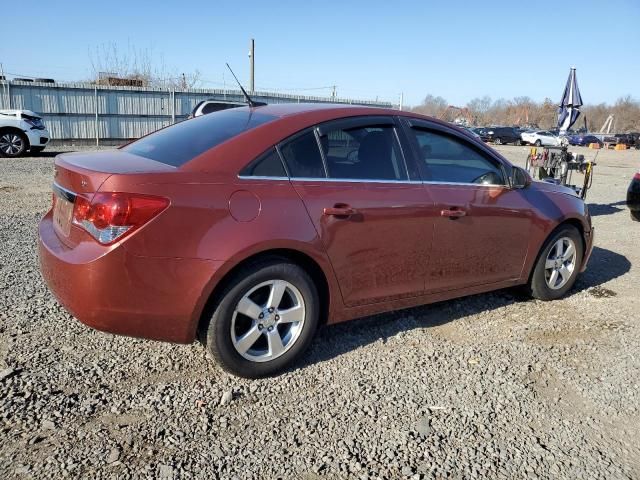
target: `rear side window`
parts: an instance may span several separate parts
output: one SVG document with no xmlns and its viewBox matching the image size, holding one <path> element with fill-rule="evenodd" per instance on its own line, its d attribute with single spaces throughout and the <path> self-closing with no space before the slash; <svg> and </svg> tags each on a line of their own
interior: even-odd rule
<svg viewBox="0 0 640 480">
<path fill-rule="evenodd" d="M 323 162 L 317 142 L 313 131 L 309 131 L 283 144 L 280 149 L 291 177 L 304 178 L 326 178 Z"/>
<path fill-rule="evenodd" d="M 279 155 L 275 148 L 272 148 L 252 162 L 240 172 L 240 176 L 247 177 L 287 177 L 287 175 Z"/>
<path fill-rule="evenodd" d="M 124 147 L 124 151 L 170 165 L 177 167 L 182 165 L 208 150 L 244 132 L 276 119 L 277 117 L 250 110 L 246 108 L 224 110 L 179 123 L 155 132 Z"/>
<path fill-rule="evenodd" d="M 407 180 L 407 173 L 393 126 L 373 126 L 332 130 L 321 136 L 320 141 L 326 160 L 329 178 L 342 179 L 391 180 Z"/>
<path fill-rule="evenodd" d="M 505 183 L 503 173 L 499 165 L 482 154 L 461 138 L 429 130 L 412 127 L 412 130 L 417 144 L 421 169 L 426 181 L 438 182 L 501 185 Z"/>
</svg>

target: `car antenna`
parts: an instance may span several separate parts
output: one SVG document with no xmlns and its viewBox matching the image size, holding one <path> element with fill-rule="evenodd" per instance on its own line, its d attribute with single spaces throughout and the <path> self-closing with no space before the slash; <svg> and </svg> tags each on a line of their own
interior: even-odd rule
<svg viewBox="0 0 640 480">
<path fill-rule="evenodd" d="M 260 102 L 254 102 L 247 93 L 231 68 L 227 62 L 226 65 L 229 70 L 232 74 L 242 92 L 247 104 L 251 107 L 255 107 L 265 105 L 264 103 Z"/>
</svg>

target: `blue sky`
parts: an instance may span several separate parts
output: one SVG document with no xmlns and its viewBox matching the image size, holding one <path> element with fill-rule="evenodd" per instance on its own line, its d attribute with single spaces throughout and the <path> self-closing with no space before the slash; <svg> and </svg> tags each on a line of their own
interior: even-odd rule
<svg viewBox="0 0 640 480">
<path fill-rule="evenodd" d="M 155 60 L 175 72 L 200 70 L 204 87 L 215 88 L 230 80 L 223 63 L 230 62 L 243 83 L 248 81 L 248 42 L 252 36 L 256 41 L 256 88 L 283 90 L 304 94 L 330 95 L 331 90 L 317 88 L 336 85 L 339 96 L 395 101 L 403 91 L 406 104 L 416 105 L 428 94 L 444 96 L 452 104 L 463 104 L 475 97 L 488 95 L 495 99 L 526 95 L 536 100 L 560 98 L 571 65 L 576 67 L 579 85 L 586 103 L 613 102 L 622 95 L 640 96 L 640 4 L 639 0 L 503 2 L 421 1 L 340 1 L 218 2 L 211 0 L 194 0 L 179 2 L 109 0 L 103 3 L 80 0 L 58 0 L 54 2 L 35 1 L 28 15 L 18 16 L 28 22 L 4 22 L 0 34 L 0 60 L 6 72 L 68 80 L 85 79 L 91 77 L 90 52 L 100 45 L 116 43 L 122 51 L 129 45 L 152 52 Z"/>
</svg>

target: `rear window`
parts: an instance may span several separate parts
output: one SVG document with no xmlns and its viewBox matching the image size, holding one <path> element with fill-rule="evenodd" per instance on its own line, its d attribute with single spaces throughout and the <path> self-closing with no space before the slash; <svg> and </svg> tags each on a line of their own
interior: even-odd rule
<svg viewBox="0 0 640 480">
<path fill-rule="evenodd" d="M 277 118 L 277 117 L 243 108 L 224 110 L 179 123 L 158 131 L 140 139 L 124 147 L 124 151 L 170 165 L 177 167 L 182 165 L 208 150 L 244 132 L 252 129 Z"/>
</svg>

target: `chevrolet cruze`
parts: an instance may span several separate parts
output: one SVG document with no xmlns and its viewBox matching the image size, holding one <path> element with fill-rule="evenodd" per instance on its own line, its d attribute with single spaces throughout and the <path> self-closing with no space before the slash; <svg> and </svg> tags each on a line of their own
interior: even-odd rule
<svg viewBox="0 0 640 480">
<path fill-rule="evenodd" d="M 261 377 L 281 371 L 308 347 L 318 326 L 378 313 L 522 284 L 536 299 L 553 300 L 565 295 L 586 265 L 593 243 L 593 227 L 585 204 L 572 190 L 554 184 L 532 181 L 528 174 L 463 130 L 431 118 L 395 110 L 327 104 L 283 104 L 225 110 L 175 124 L 113 151 L 63 154 L 56 157 L 52 207 L 39 224 L 41 273 L 60 303 L 81 322 L 106 332 L 188 344 L 198 337 L 227 371 L 246 377 Z"/>
</svg>

